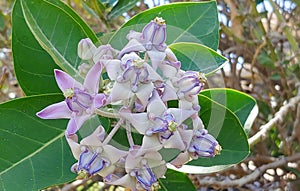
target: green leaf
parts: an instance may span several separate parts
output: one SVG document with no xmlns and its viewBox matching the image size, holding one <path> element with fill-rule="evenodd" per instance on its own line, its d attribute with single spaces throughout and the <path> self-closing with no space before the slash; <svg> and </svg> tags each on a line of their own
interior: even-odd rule
<svg viewBox="0 0 300 191">
<path fill-rule="evenodd" d="M 233 112 L 239 119 L 244 128 L 247 132 L 249 131 L 255 119 L 258 114 L 258 108 L 255 99 L 248 95 L 239 91 L 232 89 L 225 88 L 221 88 L 217 89 L 213 89 L 203 90 L 201 94 L 206 96 L 222 105 L 223 105 Z"/>
<path fill-rule="evenodd" d="M 0 9 L 0 31 L 3 31 L 5 28 L 5 24 L 6 26 L 5 21 L 5 17 Z"/>
<path fill-rule="evenodd" d="M 176 55 L 177 59 L 181 61 L 182 65 L 181 64 L 181 69 L 186 70 L 200 71 L 203 73 L 207 74 L 212 73 L 221 68 L 227 61 L 227 59 L 213 50 L 205 46 L 200 44 L 192 43 L 181 42 L 179 43 L 171 44 L 169 47 L 174 53 Z"/>
<path fill-rule="evenodd" d="M 109 41 L 114 34 L 114 32 L 108 32 L 110 33 L 106 33 L 102 35 L 99 37 L 99 42 L 100 40 L 101 44 L 108 44 L 109 42 Z"/>
<path fill-rule="evenodd" d="M 115 34 L 111 40 L 110 43 L 114 48 L 119 49 L 123 48 L 128 42 L 126 36 L 130 30 L 141 32 L 145 25 L 156 17 L 161 17 L 166 20 L 167 26 L 167 38 L 166 42 L 168 45 L 173 43 L 180 42 L 191 42 L 200 43 L 205 45 L 215 50 L 216 50 L 218 46 L 219 34 L 219 23 L 218 19 L 216 1 L 210 1 L 208 2 L 195 2 L 175 3 L 159 6 L 152 9 L 147 10 L 135 16 L 122 26 Z"/>
<path fill-rule="evenodd" d="M 195 187 L 187 175 L 183 173 L 169 169 L 168 169 L 165 175 L 167 177 L 165 178 L 160 178 L 159 181 L 161 188 L 159 191 L 180 191 L 184 190 L 191 191 L 196 191 L 196 189 Z"/>
<path fill-rule="evenodd" d="M 90 37 L 95 44 L 98 40 L 96 36 L 86 24 L 81 19 L 78 15 L 66 5 L 60 1 L 54 0 L 19 0 L 15 2 L 12 17 L 13 28 L 12 33 L 12 44 L 16 76 L 25 94 L 29 95 L 45 93 L 52 93 L 59 92 L 54 77 L 53 68 L 61 68 L 81 82 L 83 77 L 80 77 L 76 69 L 79 65 L 81 61 L 77 55 L 77 46 L 80 39 Z"/>
<path fill-rule="evenodd" d="M 117 3 L 112 9 L 109 13 L 108 15 L 108 19 L 110 20 L 119 16 L 126 12 L 135 6 L 135 4 L 140 0 L 119 0 Z"/>
<path fill-rule="evenodd" d="M 213 135 L 218 141 L 222 148 L 221 154 L 216 156 L 212 158 L 200 158 L 196 160 L 191 161 L 185 165 L 180 169 L 175 169 L 183 172 L 199 174 L 203 173 L 207 173 L 216 172 L 227 168 L 233 165 L 238 163 L 248 156 L 249 152 L 249 147 L 247 137 L 244 130 L 235 114 L 231 111 L 218 103 L 205 96 L 200 94 L 198 98 L 201 108 L 200 112 L 200 116 L 205 126 L 209 133 Z"/>
<path fill-rule="evenodd" d="M 0 186 L 1 190 L 18 190 L 27 191 L 37 190 L 55 184 L 63 183 L 74 179 L 76 175 L 70 172 L 70 167 L 75 161 L 64 136 L 64 132 L 67 124 L 67 120 L 43 120 L 35 116 L 36 112 L 41 110 L 49 104 L 63 100 L 61 95 L 55 94 L 51 95 L 35 96 L 23 98 L 0 104 L 0 140 L 0 148 L 1 152 L 0 165 Z"/>
</svg>

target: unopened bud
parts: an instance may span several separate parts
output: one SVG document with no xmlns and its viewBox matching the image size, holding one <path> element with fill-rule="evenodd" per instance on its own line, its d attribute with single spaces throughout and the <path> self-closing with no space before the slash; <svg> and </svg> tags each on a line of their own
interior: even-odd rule
<svg viewBox="0 0 300 191">
<path fill-rule="evenodd" d="M 93 58 L 94 53 L 96 49 L 96 47 L 93 43 L 89 38 L 84 38 L 86 39 L 82 39 L 78 44 L 78 55 L 81 59 L 85 60 L 89 60 Z"/>
</svg>

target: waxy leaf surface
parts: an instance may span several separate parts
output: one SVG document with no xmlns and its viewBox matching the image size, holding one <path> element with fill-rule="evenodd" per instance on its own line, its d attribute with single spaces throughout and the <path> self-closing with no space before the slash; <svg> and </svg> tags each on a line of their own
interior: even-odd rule
<svg viewBox="0 0 300 191">
<path fill-rule="evenodd" d="M 83 38 L 90 37 L 95 43 L 99 40 L 91 30 L 72 9 L 60 1 L 54 0 L 16 0 L 14 7 L 12 17 L 13 28 L 12 33 L 12 45 L 16 75 L 21 87 L 26 95 L 30 95 L 46 93 L 52 93 L 59 92 L 54 77 L 53 68 L 60 68 L 67 72 L 81 82 L 82 78 L 76 69 L 81 62 L 77 55 L 77 46 L 79 41 Z"/>
<path fill-rule="evenodd" d="M 217 89 L 213 89 L 203 90 L 200 94 L 204 95 L 226 107 L 234 113 L 239 119 L 242 125 L 246 131 L 250 130 L 251 127 L 258 113 L 258 108 L 255 99 L 254 99 L 250 96 L 246 94 L 233 89 L 223 88 L 219 88 Z"/>
<path fill-rule="evenodd" d="M 18 190 L 27 191 L 38 190 L 56 184 L 67 182 L 75 178 L 75 174 L 71 173 L 70 168 L 75 161 L 64 136 L 67 120 L 44 120 L 36 117 L 35 113 L 48 105 L 63 100 L 62 95 L 51 95 L 37 96 L 22 98 L 0 104 L 0 140 L 0 148 L 1 152 L 0 161 L 0 190 Z"/>
<path fill-rule="evenodd" d="M 194 185 L 186 174 L 169 169 L 168 169 L 165 175 L 167 177 L 165 178 L 160 178 L 159 181 L 161 188 L 159 191 L 180 191 L 184 190 L 191 191 L 196 191 L 196 189 Z"/>
<path fill-rule="evenodd" d="M 185 70 L 186 71 L 190 70 L 197 71 L 207 74 L 211 73 L 217 70 L 223 66 L 227 60 L 226 58 L 219 54 L 215 51 L 205 46 L 200 44 L 183 42 L 179 42 L 179 43 L 172 44 L 169 46 L 176 56 L 179 61 L 181 61 L 181 69 Z"/>
<path fill-rule="evenodd" d="M 217 13 L 217 6 L 215 1 L 210 1 L 208 2 L 197 2 L 179 3 L 175 3 L 159 6 L 152 9 L 147 10 L 135 16 L 122 26 L 115 34 L 111 39 L 110 43 L 114 48 L 119 49 L 123 48 L 127 43 L 129 41 L 125 38 L 129 31 L 133 30 L 141 32 L 144 26 L 156 17 L 161 17 L 166 20 L 167 28 L 167 37 L 166 44 L 168 45 L 177 42 L 191 42 L 203 44 L 215 50 L 218 48 L 219 34 L 219 23 Z"/>
</svg>

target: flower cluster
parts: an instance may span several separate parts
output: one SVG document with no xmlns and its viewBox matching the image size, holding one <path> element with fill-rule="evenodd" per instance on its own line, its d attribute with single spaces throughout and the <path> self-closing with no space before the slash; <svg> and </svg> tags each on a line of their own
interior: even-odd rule
<svg viewBox="0 0 300 191">
<path fill-rule="evenodd" d="M 70 118 L 65 134 L 67 141 L 77 162 L 70 169 L 81 177 L 88 177 L 95 174 L 101 175 L 106 183 L 128 187 L 134 190 L 155 190 L 159 188 L 158 179 L 164 176 L 166 169 L 166 163 L 159 152 L 161 149 L 168 148 L 177 149 L 179 154 L 174 160 L 168 161 L 178 168 L 190 160 L 200 157 L 213 157 L 221 152 L 221 147 L 213 136 L 206 131 L 199 116 L 200 106 L 198 102 L 198 95 L 206 83 L 206 79 L 203 73 L 192 71 L 185 71 L 181 69 L 181 63 L 172 51 L 166 44 L 166 22 L 161 18 L 155 18 L 143 28 L 142 32 L 132 31 L 127 35 L 128 43 L 120 52 L 109 45 L 95 46 L 90 39 L 82 39 L 78 45 L 78 56 L 88 64 L 81 64 L 80 71 L 87 76 L 82 84 L 63 71 L 59 70 L 54 71 L 56 81 L 66 100 L 47 107 L 37 113 L 38 117 L 45 119 Z M 97 114 L 112 118 L 117 122 L 107 136 L 102 126 L 97 127 L 93 133 L 79 141 L 76 133 L 86 120 Z M 129 146 L 128 150 L 122 150 L 111 145 L 110 141 L 119 128 L 126 128 Z M 135 131 L 143 136 L 142 145 L 136 145 L 130 132 Z M 111 83 L 99 83 L 101 76 L 105 71 Z M 117 113 L 111 113 L 104 109 L 113 106 L 119 109 Z M 178 107 L 169 107 L 171 102 L 177 102 Z M 99 86 L 106 91 L 99 94 Z"/>
</svg>

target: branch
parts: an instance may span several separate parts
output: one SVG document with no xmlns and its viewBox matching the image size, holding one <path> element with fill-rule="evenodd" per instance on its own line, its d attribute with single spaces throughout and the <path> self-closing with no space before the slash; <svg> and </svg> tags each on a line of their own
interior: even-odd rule
<svg viewBox="0 0 300 191">
<path fill-rule="evenodd" d="M 266 133 L 273 127 L 273 125 L 279 122 L 283 121 L 283 117 L 290 111 L 288 110 L 295 108 L 295 107 L 299 102 L 300 104 L 300 95 L 297 95 L 289 100 L 287 104 L 282 106 L 279 110 L 275 115 L 275 117 L 271 119 L 268 123 L 265 124 L 260 127 L 260 131 L 258 132 L 250 138 L 248 140 L 250 147 L 251 147 L 257 143 L 262 140 L 266 137 Z"/>
<path fill-rule="evenodd" d="M 250 174 L 239 179 L 232 180 L 228 179 L 227 179 L 223 181 L 218 181 L 217 179 L 213 178 L 207 180 L 203 179 L 198 180 L 201 187 L 202 186 L 208 186 L 213 185 L 220 188 L 239 187 L 240 187 L 246 184 L 255 180 L 261 176 L 265 171 L 269 169 L 273 169 L 278 167 L 286 165 L 289 162 L 297 161 L 300 160 L 300 153 L 296 153 L 295 155 L 287 157 L 283 157 L 271 163 L 263 165 L 256 169 Z"/>
</svg>

